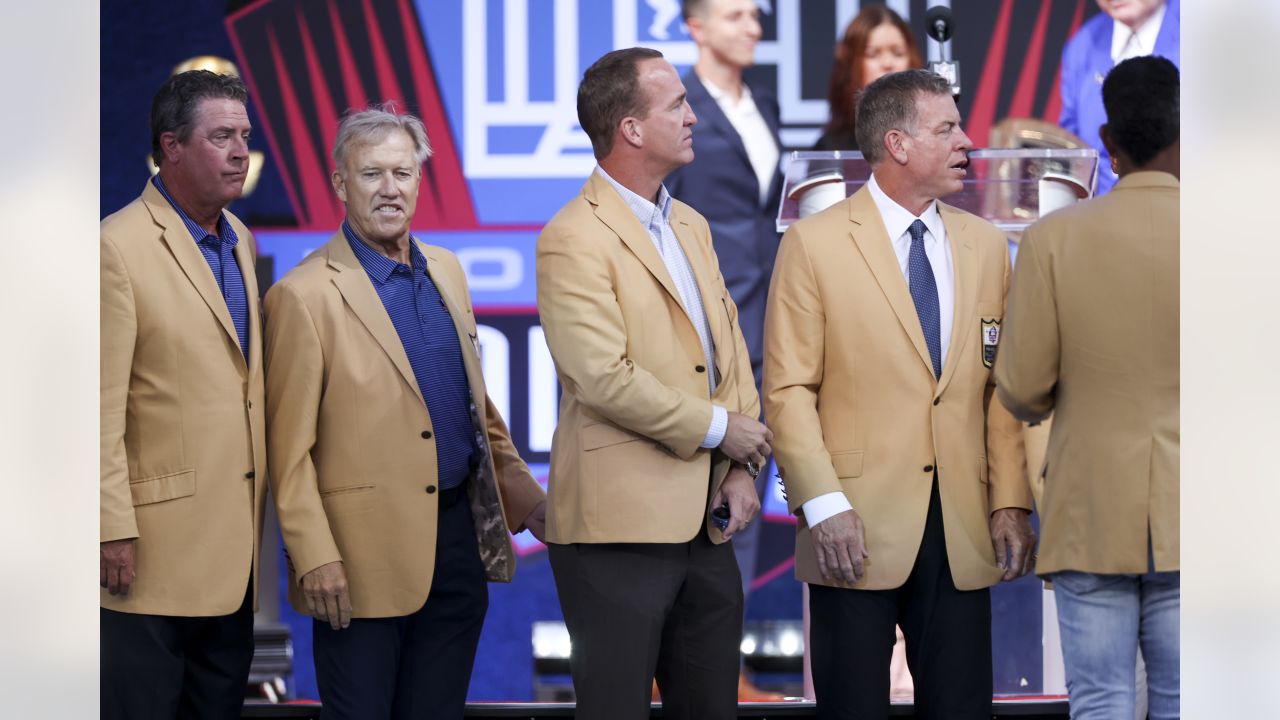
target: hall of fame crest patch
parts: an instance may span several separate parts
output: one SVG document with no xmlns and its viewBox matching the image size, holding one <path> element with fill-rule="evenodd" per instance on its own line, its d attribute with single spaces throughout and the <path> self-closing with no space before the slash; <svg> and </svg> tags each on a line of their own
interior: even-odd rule
<svg viewBox="0 0 1280 720">
<path fill-rule="evenodd" d="M 990 320 L 981 320 L 982 354 L 982 359 L 983 365 L 987 368 L 992 368 L 995 360 L 1000 335 L 1001 321 L 997 319 Z"/>
</svg>

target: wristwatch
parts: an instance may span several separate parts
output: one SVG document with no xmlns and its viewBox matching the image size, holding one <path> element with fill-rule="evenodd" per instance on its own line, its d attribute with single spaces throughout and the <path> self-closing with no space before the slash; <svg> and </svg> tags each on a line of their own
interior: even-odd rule
<svg viewBox="0 0 1280 720">
<path fill-rule="evenodd" d="M 749 475 L 753 478 L 753 480 L 757 478 L 761 471 L 760 465 L 754 462 L 748 462 L 744 466 Z"/>
</svg>

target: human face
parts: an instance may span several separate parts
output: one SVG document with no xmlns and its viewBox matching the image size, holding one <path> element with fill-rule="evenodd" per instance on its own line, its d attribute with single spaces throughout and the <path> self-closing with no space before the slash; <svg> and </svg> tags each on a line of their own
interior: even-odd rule
<svg viewBox="0 0 1280 720">
<path fill-rule="evenodd" d="M 1131 29 L 1135 29 L 1139 27 L 1151 17 L 1160 6 L 1164 4 L 1165 0 L 1097 0 L 1097 4 L 1102 11 Z"/>
<path fill-rule="evenodd" d="M 763 32 L 758 17 L 759 12 L 755 0 L 710 0 L 701 16 L 693 16 L 688 21 L 690 32 L 696 43 L 713 57 L 718 63 L 742 69 L 749 67 L 754 63 L 754 52 Z"/>
<path fill-rule="evenodd" d="M 969 163 L 968 155 L 973 143 L 961 128 L 958 110 L 951 96 L 946 94 L 923 93 L 916 100 L 917 115 L 915 128 L 906 137 L 907 166 L 917 193 L 921 197 L 936 199 L 961 190 Z"/>
<path fill-rule="evenodd" d="M 222 209 L 241 196 L 249 165 L 248 143 L 251 127 L 244 104 L 231 98 L 203 98 L 196 106 L 190 135 L 185 142 L 178 141 L 176 133 L 165 133 L 161 135 L 166 185 L 177 194 L 205 209 Z"/>
<path fill-rule="evenodd" d="M 646 119 L 627 118 L 624 122 L 634 122 L 647 160 L 665 174 L 692 161 L 694 157 L 691 128 L 698 121 L 686 99 L 686 91 L 676 71 L 665 59 L 653 58 L 638 63 L 639 87 L 649 103 Z"/>
<path fill-rule="evenodd" d="M 397 247 L 407 243 L 421 180 L 421 168 L 417 160 L 413 142 L 408 133 L 397 128 L 391 131 L 384 137 L 357 144 L 349 148 L 342 168 L 333 174 L 333 184 L 338 197 L 345 203 L 347 219 L 360 238 L 367 242 L 386 247 Z"/>
<path fill-rule="evenodd" d="M 863 82 L 865 87 L 884 75 L 908 69 L 909 60 L 906 41 L 902 33 L 894 24 L 882 23 L 873 29 L 869 34 L 865 51 L 862 59 L 863 67 Z"/>
</svg>

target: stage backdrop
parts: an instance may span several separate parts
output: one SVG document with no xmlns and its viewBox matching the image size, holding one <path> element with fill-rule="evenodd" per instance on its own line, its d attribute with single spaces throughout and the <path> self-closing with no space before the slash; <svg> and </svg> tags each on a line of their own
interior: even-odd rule
<svg viewBox="0 0 1280 720">
<path fill-rule="evenodd" d="M 110 0 L 102 4 L 101 214 L 111 213 L 136 197 L 148 176 L 147 112 L 151 95 L 180 61 L 207 53 L 233 59 L 249 84 L 255 148 L 267 152 L 258 188 L 231 208 L 253 227 L 263 260 L 260 273 L 275 280 L 335 231 L 343 212 L 328 183 L 337 120 L 344 111 L 389 99 L 424 119 L 435 154 L 427 168 L 413 228 L 421 239 L 453 249 L 466 269 L 481 327 L 484 371 L 495 402 L 509 422 L 517 446 L 544 483 L 559 391 L 535 310 L 533 243 L 543 223 L 578 190 L 594 165 L 589 142 L 576 123 L 575 94 L 581 72 L 610 49 L 641 44 L 661 50 L 683 73 L 697 53 L 679 19 L 678 0 L 266 0 L 224 4 Z M 1057 119 L 1057 63 L 1064 40 L 1098 8 L 1087 0 L 957 0 L 952 4 L 957 26 L 953 52 L 962 69 L 961 110 L 968 133 L 982 146 L 993 122 L 1008 116 Z M 855 0 L 759 0 L 764 33 L 751 76 L 776 90 L 781 105 L 784 143 L 794 150 L 813 144 L 827 115 L 825 93 L 834 43 L 860 4 Z M 491 585 L 491 604 L 469 696 L 478 700 L 528 700 L 532 694 L 531 623 L 561 618 L 545 552 L 526 534 L 516 537 L 521 563 L 513 585 Z M 1038 581 L 1029 578 L 998 588 L 993 595 L 996 692 L 1030 694 L 1042 691 L 1041 593 Z M 800 590 L 791 573 L 793 524 L 776 485 L 766 498 L 760 557 L 747 619 L 799 618 Z M 309 623 L 284 606 L 279 614 L 294 629 L 296 693 L 315 698 Z M 887 3 L 910 21 L 923 48 L 924 0 Z"/>
</svg>

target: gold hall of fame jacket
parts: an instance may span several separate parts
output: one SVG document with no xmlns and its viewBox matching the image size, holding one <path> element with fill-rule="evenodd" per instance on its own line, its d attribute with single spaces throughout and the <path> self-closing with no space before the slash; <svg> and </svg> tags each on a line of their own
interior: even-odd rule
<svg viewBox="0 0 1280 720">
<path fill-rule="evenodd" d="M 950 569 L 959 590 L 987 587 L 1001 580 L 988 527 L 991 512 L 1003 508 L 1032 508 L 1019 424 L 995 398 L 991 372 L 1010 274 L 1006 240 L 996 228 L 980 218 L 939 202 L 938 206 L 952 253 L 955 277 L 954 319 L 948 354 L 939 379 L 934 376 L 928 350 L 904 275 L 869 190 L 864 187 L 845 201 L 792 225 L 781 240 L 766 313 L 764 387 L 766 416 L 775 435 L 774 450 L 792 513 L 800 514 L 796 544 L 796 576 L 803 582 L 842 586 L 821 576 L 801 505 L 828 492 L 843 492 L 864 522 L 869 559 L 859 589 L 889 589 L 906 581 L 920 547 L 936 465 Z"/>
</svg>

